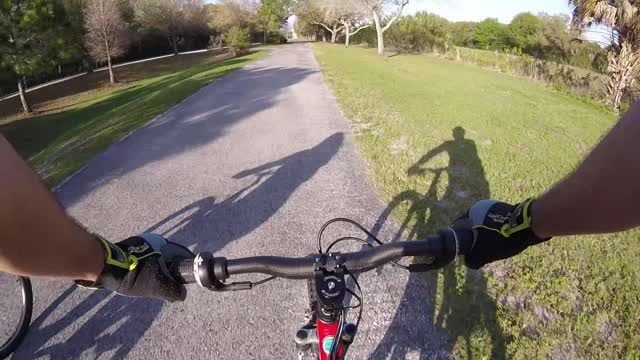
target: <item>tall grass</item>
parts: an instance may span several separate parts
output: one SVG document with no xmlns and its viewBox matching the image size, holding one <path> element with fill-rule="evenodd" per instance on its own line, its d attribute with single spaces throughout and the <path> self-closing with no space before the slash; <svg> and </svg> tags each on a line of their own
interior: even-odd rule
<svg viewBox="0 0 640 360">
<path fill-rule="evenodd" d="M 515 50 L 506 52 L 491 51 L 459 47 L 451 47 L 442 56 L 449 59 L 477 65 L 492 70 L 546 83 L 559 91 L 600 102 L 605 100 L 606 93 L 605 76 L 600 74 L 576 67 L 538 59 Z"/>
</svg>

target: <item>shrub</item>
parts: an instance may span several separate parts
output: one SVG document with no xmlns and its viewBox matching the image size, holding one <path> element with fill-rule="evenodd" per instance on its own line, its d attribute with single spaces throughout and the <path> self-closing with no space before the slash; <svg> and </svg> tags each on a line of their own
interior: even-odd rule
<svg viewBox="0 0 640 360">
<path fill-rule="evenodd" d="M 353 44 L 358 44 L 365 45 L 368 47 L 375 47 L 377 44 L 377 36 L 376 31 L 374 27 L 369 27 L 361 30 L 357 33 L 351 37 L 350 42 Z"/>
<path fill-rule="evenodd" d="M 209 39 L 208 47 L 209 49 L 213 49 L 222 48 L 223 46 L 223 40 L 224 40 L 222 35 L 211 35 Z"/>
<path fill-rule="evenodd" d="M 224 39 L 230 51 L 234 56 L 238 56 L 246 54 L 250 48 L 251 40 L 249 31 L 245 29 L 237 27 L 233 27 L 224 35 Z"/>
<path fill-rule="evenodd" d="M 446 52 L 449 47 L 450 39 L 448 31 L 448 21 L 442 17 L 424 12 L 420 12 L 413 16 L 407 16 L 403 18 L 395 25 L 390 28 L 387 37 L 389 45 L 405 52 Z"/>
<path fill-rule="evenodd" d="M 267 36 L 267 44 L 282 44 L 287 42 L 287 39 L 282 33 L 278 32 L 272 32 L 274 33 L 269 33 Z"/>
</svg>

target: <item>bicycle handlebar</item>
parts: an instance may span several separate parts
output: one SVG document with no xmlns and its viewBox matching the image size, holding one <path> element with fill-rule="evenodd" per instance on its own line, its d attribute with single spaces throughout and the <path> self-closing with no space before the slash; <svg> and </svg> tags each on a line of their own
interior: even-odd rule
<svg viewBox="0 0 640 360">
<path fill-rule="evenodd" d="M 262 274 L 289 279 L 313 279 L 316 269 L 334 269 L 341 267 L 354 274 L 368 271 L 407 256 L 430 256 L 440 259 L 438 265 L 446 265 L 457 255 L 465 255 L 470 251 L 473 243 L 473 236 L 470 230 L 455 230 L 451 228 L 440 230 L 439 235 L 430 237 L 426 240 L 398 242 L 384 244 L 356 252 L 344 253 L 320 254 L 304 257 L 289 257 L 261 256 L 233 259 L 227 259 L 222 257 L 214 258 L 210 252 L 200 253 L 194 258 L 183 260 L 169 267 L 175 277 L 185 284 L 197 282 L 201 286 L 223 290 L 219 286 L 225 287 L 224 281 L 232 275 L 249 274 Z"/>
</svg>

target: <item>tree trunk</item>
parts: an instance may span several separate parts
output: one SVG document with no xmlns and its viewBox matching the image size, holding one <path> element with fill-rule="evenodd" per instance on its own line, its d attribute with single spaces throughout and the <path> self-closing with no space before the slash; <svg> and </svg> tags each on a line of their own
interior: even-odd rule
<svg viewBox="0 0 640 360">
<path fill-rule="evenodd" d="M 347 48 L 349 47 L 350 33 L 350 28 L 348 24 L 344 24 L 345 34 L 345 47 Z"/>
<path fill-rule="evenodd" d="M 380 56 L 384 56 L 384 41 L 383 34 L 384 32 L 380 23 L 380 20 L 377 12 L 375 11 L 372 13 L 375 25 L 377 36 L 377 43 L 378 55 Z"/>
<path fill-rule="evenodd" d="M 323 30 L 322 37 L 322 41 L 325 42 L 327 41 L 326 36 L 326 35 Z"/>
<path fill-rule="evenodd" d="M 83 60 L 87 69 L 87 73 L 92 73 L 93 71 L 93 64 L 91 60 L 88 56 L 85 56 Z"/>
<path fill-rule="evenodd" d="M 26 95 L 25 87 L 21 78 L 19 79 L 18 80 L 18 87 L 20 99 L 23 107 L 23 112 L 28 113 L 32 112 L 32 110 L 27 98 Z"/>
<path fill-rule="evenodd" d="M 608 82 L 607 91 L 607 101 L 613 111 L 618 112 L 625 91 L 632 83 L 635 70 L 640 64 L 640 57 L 634 53 L 632 46 L 629 42 L 624 41 L 619 49 L 611 49 L 608 55 L 608 67 L 607 71 L 610 77 Z"/>
<path fill-rule="evenodd" d="M 338 30 L 337 31 L 337 26 L 334 24 L 331 31 L 331 42 L 333 45 L 336 41 Z"/>
<path fill-rule="evenodd" d="M 109 76 L 110 80 L 110 84 L 114 85 L 116 83 L 115 74 L 114 76 L 113 68 L 110 55 L 107 57 Z"/>
<path fill-rule="evenodd" d="M 176 35 L 172 35 L 171 40 L 171 41 L 173 48 L 173 53 L 174 55 L 178 55 L 178 45 L 177 43 L 178 39 Z"/>
</svg>

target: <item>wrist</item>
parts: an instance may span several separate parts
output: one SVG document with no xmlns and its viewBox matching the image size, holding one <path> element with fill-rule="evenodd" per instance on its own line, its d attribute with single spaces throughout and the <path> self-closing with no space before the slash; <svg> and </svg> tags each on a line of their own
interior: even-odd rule
<svg viewBox="0 0 640 360">
<path fill-rule="evenodd" d="M 100 236 L 95 234 L 89 234 L 90 241 L 87 241 L 88 246 L 86 258 L 86 264 L 82 267 L 86 269 L 86 271 L 79 279 L 92 282 L 96 282 L 103 271 L 105 262 L 105 250 Z"/>
<path fill-rule="evenodd" d="M 543 199 L 538 199 L 531 204 L 531 230 L 535 236 L 541 239 L 549 239 L 554 235 L 550 233 L 548 226 L 548 222 L 546 220 L 546 215 L 544 206 Z"/>
</svg>

